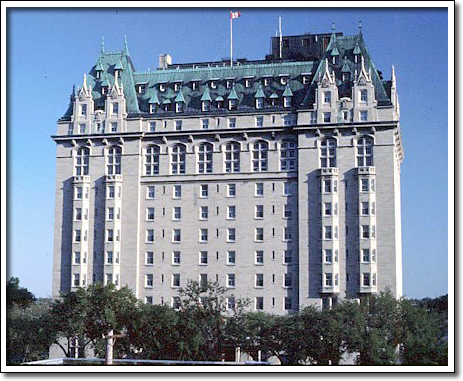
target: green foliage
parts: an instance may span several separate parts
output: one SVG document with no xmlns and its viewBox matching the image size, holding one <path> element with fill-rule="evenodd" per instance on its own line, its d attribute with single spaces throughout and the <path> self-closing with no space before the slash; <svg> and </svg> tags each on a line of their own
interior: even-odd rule
<svg viewBox="0 0 463 381">
<path fill-rule="evenodd" d="M 26 308 L 33 304 L 36 300 L 34 295 L 25 288 L 19 286 L 19 278 L 11 277 L 7 283 L 6 291 L 7 303 L 7 307 L 9 308 L 15 305 L 21 308 Z"/>
</svg>

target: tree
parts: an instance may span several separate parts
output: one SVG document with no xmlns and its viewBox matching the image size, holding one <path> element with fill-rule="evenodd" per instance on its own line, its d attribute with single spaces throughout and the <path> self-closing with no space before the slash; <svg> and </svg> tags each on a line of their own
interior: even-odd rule
<svg viewBox="0 0 463 381">
<path fill-rule="evenodd" d="M 33 304 L 36 299 L 34 295 L 25 288 L 19 286 L 19 278 L 11 277 L 7 283 L 6 291 L 7 301 L 7 307 L 9 308 L 15 305 L 21 308 L 26 308 Z"/>
</svg>

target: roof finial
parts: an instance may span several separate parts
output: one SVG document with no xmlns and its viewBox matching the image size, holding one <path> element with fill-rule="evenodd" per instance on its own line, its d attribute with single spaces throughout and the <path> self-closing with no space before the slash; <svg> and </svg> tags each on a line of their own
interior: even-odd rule
<svg viewBox="0 0 463 381">
<path fill-rule="evenodd" d="M 334 34 L 335 28 L 335 24 L 336 23 L 332 22 L 332 30 Z"/>
<path fill-rule="evenodd" d="M 101 53 L 104 53 L 104 36 L 102 36 L 101 41 Z"/>
<path fill-rule="evenodd" d="M 359 35 L 362 35 L 362 23 L 360 19 L 359 22 Z"/>
<path fill-rule="evenodd" d="M 87 88 L 87 80 L 86 75 L 84 72 L 83 79 L 83 88 L 86 92 Z"/>
<path fill-rule="evenodd" d="M 124 51 L 126 55 L 129 55 L 128 46 L 127 40 L 127 36 L 125 34 L 124 36 Z"/>
</svg>

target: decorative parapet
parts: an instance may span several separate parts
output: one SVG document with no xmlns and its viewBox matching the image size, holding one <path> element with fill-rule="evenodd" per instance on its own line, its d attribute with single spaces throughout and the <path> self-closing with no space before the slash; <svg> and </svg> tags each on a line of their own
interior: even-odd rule
<svg viewBox="0 0 463 381">
<path fill-rule="evenodd" d="M 371 166 L 367 166 L 369 167 L 357 167 L 358 175 L 373 175 L 377 172 L 375 172 L 375 167 Z"/>
<path fill-rule="evenodd" d="M 115 174 L 111 175 L 106 175 L 106 182 L 122 182 L 122 175 L 120 174 Z"/>
<path fill-rule="evenodd" d="M 86 175 L 81 175 L 79 176 L 74 176 L 74 178 L 73 182 L 76 183 L 89 183 L 90 181 L 90 176 Z"/>
<path fill-rule="evenodd" d="M 336 167 L 333 167 L 329 168 L 320 168 L 319 173 L 322 176 L 337 176 L 338 174 L 338 168 Z"/>
</svg>

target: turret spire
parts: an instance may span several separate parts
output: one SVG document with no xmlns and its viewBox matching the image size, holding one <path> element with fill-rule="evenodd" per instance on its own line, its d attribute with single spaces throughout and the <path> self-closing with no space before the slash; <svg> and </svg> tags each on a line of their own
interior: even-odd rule
<svg viewBox="0 0 463 381">
<path fill-rule="evenodd" d="M 359 22 L 358 26 L 359 24 L 358 28 L 359 26 L 359 36 L 363 35 L 362 34 L 362 23 L 360 19 Z"/>
<path fill-rule="evenodd" d="M 127 41 L 127 37 L 128 36 L 124 35 L 124 51 L 126 55 L 129 55 L 128 45 Z"/>
<path fill-rule="evenodd" d="M 102 36 L 101 41 L 101 53 L 104 53 L 104 36 Z"/>
</svg>

